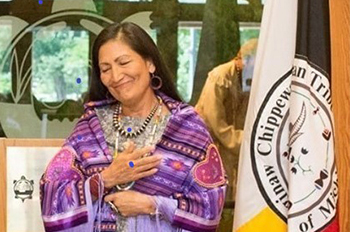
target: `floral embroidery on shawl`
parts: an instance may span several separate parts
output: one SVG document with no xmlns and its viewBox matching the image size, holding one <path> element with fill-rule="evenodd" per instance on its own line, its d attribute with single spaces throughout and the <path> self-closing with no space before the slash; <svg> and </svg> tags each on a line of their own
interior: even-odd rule
<svg viewBox="0 0 350 232">
<path fill-rule="evenodd" d="M 63 180 L 67 179 L 68 180 L 79 180 L 84 179 L 83 175 L 80 170 L 76 168 L 74 163 L 75 159 L 75 151 L 71 148 L 67 147 L 63 147 L 59 154 L 54 157 L 49 164 L 46 170 L 45 175 L 44 177 L 46 181 L 51 182 L 49 181 Z"/>
</svg>

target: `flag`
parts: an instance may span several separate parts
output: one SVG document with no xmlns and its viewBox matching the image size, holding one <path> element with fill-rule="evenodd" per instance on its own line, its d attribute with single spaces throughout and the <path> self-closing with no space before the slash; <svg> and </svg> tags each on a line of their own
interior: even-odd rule
<svg viewBox="0 0 350 232">
<path fill-rule="evenodd" d="M 328 232 L 339 231 L 337 216 L 338 185 L 334 153 L 334 129 L 331 103 L 329 5 L 328 0 L 267 0 L 264 9 L 252 86 L 240 155 L 233 232 L 257 232 L 261 231 L 276 232 L 304 232 L 319 231 Z"/>
</svg>

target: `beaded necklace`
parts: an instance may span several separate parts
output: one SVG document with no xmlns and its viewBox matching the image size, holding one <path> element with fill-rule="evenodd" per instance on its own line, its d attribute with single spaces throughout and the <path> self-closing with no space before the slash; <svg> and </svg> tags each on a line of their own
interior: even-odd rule
<svg viewBox="0 0 350 232">
<path fill-rule="evenodd" d="M 146 128 L 157 111 L 156 117 L 155 115 L 155 122 L 152 128 L 150 136 L 150 140 L 149 143 L 152 144 L 154 140 L 155 136 L 155 134 L 159 125 L 160 119 L 162 112 L 162 100 L 161 98 L 157 96 L 158 102 L 147 117 L 143 124 L 137 132 L 130 133 L 132 132 L 128 131 L 125 131 L 121 126 L 121 119 L 120 115 L 122 111 L 121 105 L 119 104 L 116 108 L 115 112 L 114 113 L 113 124 L 116 130 L 115 150 L 113 158 L 115 158 L 118 156 L 119 138 L 121 136 L 126 136 L 127 138 L 132 137 L 130 138 L 135 138 L 139 135 L 144 132 Z M 124 184 L 116 185 L 117 189 L 120 190 L 128 190 L 134 185 L 134 181 Z M 151 155 L 148 153 L 144 155 L 146 156 Z"/>
<path fill-rule="evenodd" d="M 149 123 L 153 117 L 156 111 L 160 104 L 159 102 L 157 103 L 151 111 L 150 113 L 145 120 L 142 125 L 137 131 L 133 132 L 132 133 L 131 128 L 128 128 L 128 131 L 125 131 L 123 127 L 122 129 L 121 122 L 121 117 L 120 115 L 122 111 L 122 107 L 120 103 L 118 103 L 118 104 L 115 111 L 113 115 L 113 124 L 116 129 L 120 134 L 120 135 L 125 136 L 128 138 L 135 138 L 142 133 L 143 133 Z"/>
</svg>

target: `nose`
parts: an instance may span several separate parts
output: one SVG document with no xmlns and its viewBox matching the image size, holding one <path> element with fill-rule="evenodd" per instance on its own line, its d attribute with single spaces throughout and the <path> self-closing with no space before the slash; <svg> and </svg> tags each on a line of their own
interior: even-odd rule
<svg viewBox="0 0 350 232">
<path fill-rule="evenodd" d="M 122 70 L 118 67 L 116 66 L 118 65 L 113 65 L 111 69 L 112 71 L 112 78 L 111 78 L 113 82 L 117 82 L 121 80 L 123 76 L 122 74 Z"/>
</svg>

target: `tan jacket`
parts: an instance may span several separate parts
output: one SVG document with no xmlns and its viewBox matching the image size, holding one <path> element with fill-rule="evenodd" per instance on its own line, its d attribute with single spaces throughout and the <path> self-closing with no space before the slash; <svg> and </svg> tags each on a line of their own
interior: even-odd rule
<svg viewBox="0 0 350 232">
<path fill-rule="evenodd" d="M 198 102 L 195 107 L 200 116 L 203 118 L 217 146 L 222 157 L 225 169 L 229 179 L 229 186 L 226 198 L 228 200 L 234 200 L 239 153 L 240 146 L 243 136 L 243 128 L 248 102 L 249 94 L 242 91 L 241 79 L 237 77 L 234 59 L 232 61 L 219 65 L 209 72 L 208 77 L 204 86 Z"/>
</svg>

